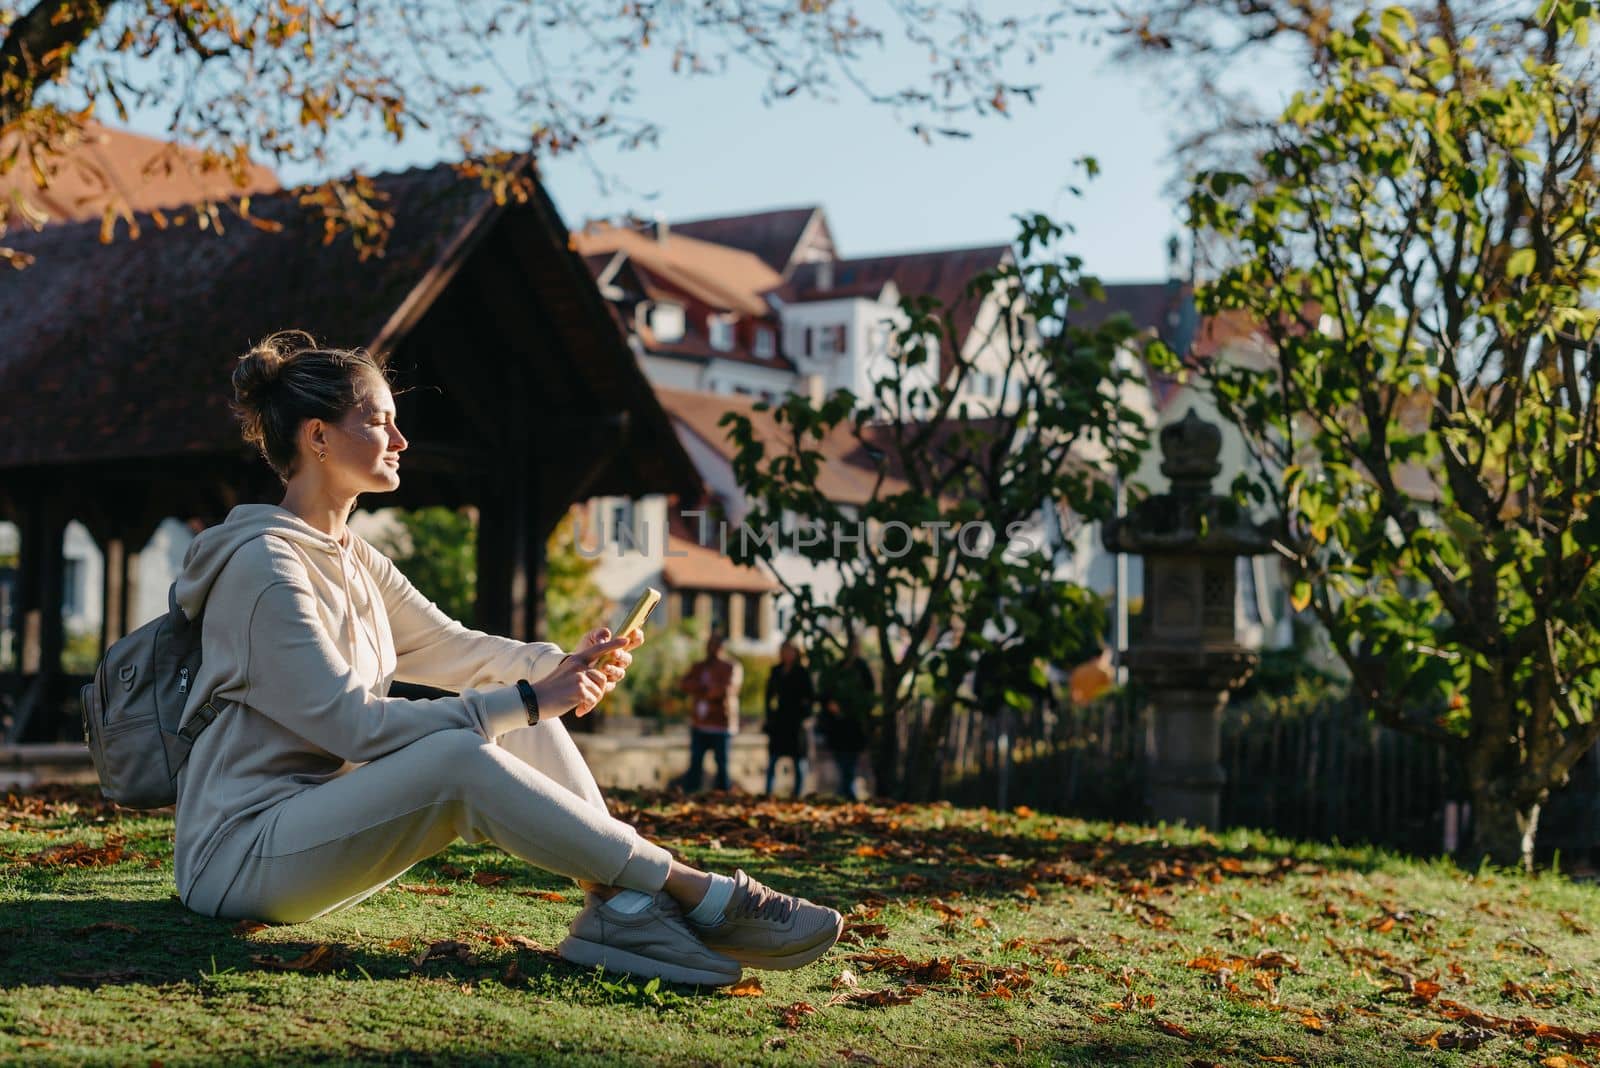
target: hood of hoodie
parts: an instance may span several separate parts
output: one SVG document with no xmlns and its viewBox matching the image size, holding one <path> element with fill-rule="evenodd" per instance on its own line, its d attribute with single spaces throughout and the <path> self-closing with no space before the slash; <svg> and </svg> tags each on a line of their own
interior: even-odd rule
<svg viewBox="0 0 1600 1068">
<path fill-rule="evenodd" d="M 175 598 L 187 617 L 192 620 L 201 616 L 214 583 L 235 552 L 253 539 L 268 534 L 294 542 L 309 552 L 338 556 L 343 551 L 335 537 L 318 530 L 281 506 L 266 504 L 250 504 L 233 507 L 223 523 L 201 531 L 187 549 L 180 574 L 176 581 Z"/>
</svg>

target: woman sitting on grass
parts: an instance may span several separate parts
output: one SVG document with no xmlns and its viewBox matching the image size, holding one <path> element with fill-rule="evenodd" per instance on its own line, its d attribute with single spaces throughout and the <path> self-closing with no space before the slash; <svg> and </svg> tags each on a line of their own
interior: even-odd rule
<svg viewBox="0 0 1600 1068">
<path fill-rule="evenodd" d="M 559 719 L 569 710 L 585 716 L 621 680 L 642 637 L 594 629 L 570 655 L 550 643 L 526 643 L 473 631 L 448 618 L 346 523 L 359 494 L 394 491 L 405 441 L 383 367 L 364 352 L 318 348 L 308 335 L 292 332 L 273 336 L 242 358 L 233 374 L 235 406 L 246 440 L 259 448 L 287 488 L 281 505 L 241 505 L 191 544 L 176 588 L 188 618 L 203 618 L 203 662 L 186 710 L 186 721 L 208 702 L 221 713 L 199 737 L 178 780 L 176 878 L 183 903 L 204 915 L 298 922 L 354 905 L 458 839 L 493 843 L 531 864 L 579 880 L 588 900 L 559 951 L 568 961 L 684 983 L 727 984 L 740 978 L 741 966 L 793 969 L 824 955 L 843 930 L 838 912 L 767 888 L 738 871 L 730 878 L 693 869 L 609 814 L 595 780 Z M 395 678 L 460 691 L 459 696 L 413 701 L 385 696 Z"/>
</svg>

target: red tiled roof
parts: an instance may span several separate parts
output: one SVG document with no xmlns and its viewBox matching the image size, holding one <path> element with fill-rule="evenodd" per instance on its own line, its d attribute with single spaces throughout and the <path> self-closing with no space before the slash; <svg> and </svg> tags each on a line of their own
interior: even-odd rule
<svg viewBox="0 0 1600 1068">
<path fill-rule="evenodd" d="M 211 198 L 267 193 L 281 188 L 276 174 L 268 167 L 252 164 L 244 168 L 242 185 L 214 160 L 208 161 L 201 151 L 90 122 L 81 140 L 48 164 L 49 186 L 39 189 L 31 167 L 22 161 L 0 180 L 0 202 L 19 196 L 54 222 L 100 219 L 108 206 L 120 213 L 174 208 Z M 15 139 L 0 140 L 0 155 L 15 148 Z"/>
<path fill-rule="evenodd" d="M 763 294 L 778 287 L 782 280 L 778 273 L 750 253 L 672 232 L 666 241 L 659 241 L 652 235 L 628 228 L 597 223 L 573 234 L 574 247 L 586 258 L 608 253 L 624 252 L 637 270 L 648 274 L 656 283 L 711 308 L 761 318 L 771 313 Z"/>
<path fill-rule="evenodd" d="M 860 505 L 874 498 L 882 467 L 884 483 L 875 495 L 881 498 L 909 490 L 896 454 L 888 424 L 866 425 L 859 439 L 848 422 L 836 426 L 820 444 L 807 444 L 822 454 L 817 487 L 826 499 L 839 504 Z M 756 397 L 668 389 L 657 386 L 656 393 L 667 413 L 730 462 L 737 450 L 728 437 L 728 428 L 718 424 L 727 412 L 737 412 L 750 419 L 755 436 L 766 445 L 769 453 L 791 450 L 792 431 L 776 422 L 771 411 L 755 411 Z M 924 450 L 927 455 L 951 461 L 958 446 L 952 441 L 963 425 L 953 420 L 942 426 Z M 965 425 L 981 432 L 999 429 L 999 420 L 971 420 Z"/>
<path fill-rule="evenodd" d="M 669 536 L 663 567 L 664 581 L 674 589 L 681 589 L 759 593 L 780 589 L 779 583 L 763 568 L 739 565 L 721 553 L 719 549 L 704 547 L 689 539 L 674 534 Z"/>
<path fill-rule="evenodd" d="M 798 247 L 812 221 L 822 210 L 818 205 L 670 223 L 670 232 L 742 250 L 756 256 L 774 271 L 783 274 L 788 271 Z"/>
</svg>

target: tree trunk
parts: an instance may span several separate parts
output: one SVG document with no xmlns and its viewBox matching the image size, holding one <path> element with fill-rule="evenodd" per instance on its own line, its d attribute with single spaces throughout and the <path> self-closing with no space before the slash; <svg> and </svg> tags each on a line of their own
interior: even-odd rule
<svg viewBox="0 0 1600 1068">
<path fill-rule="evenodd" d="M 870 757 L 872 763 L 876 795 L 883 797 L 898 797 L 900 786 L 897 774 L 899 759 L 899 735 L 902 717 L 907 709 L 905 704 L 891 707 L 886 704 L 872 741 Z"/>
<path fill-rule="evenodd" d="M 1472 832 L 1471 859 L 1486 858 L 1499 866 L 1516 867 L 1528 872 L 1533 870 L 1534 848 L 1541 805 L 1538 801 L 1531 802 L 1519 801 L 1513 794 L 1511 787 L 1503 783 L 1479 779 L 1472 783 Z"/>
<path fill-rule="evenodd" d="M 935 798 L 939 789 L 939 764 L 953 712 L 953 701 L 939 700 L 934 703 L 929 722 L 918 737 L 916 749 L 910 756 L 903 795 L 910 801 L 929 801 Z"/>
</svg>

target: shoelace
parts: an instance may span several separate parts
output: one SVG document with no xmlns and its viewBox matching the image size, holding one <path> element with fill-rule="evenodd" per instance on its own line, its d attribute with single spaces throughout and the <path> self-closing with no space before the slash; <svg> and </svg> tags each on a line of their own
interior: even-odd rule
<svg viewBox="0 0 1600 1068">
<path fill-rule="evenodd" d="M 795 899 L 791 896 L 778 893 L 751 879 L 746 895 L 733 910 L 738 918 L 754 918 L 764 921 L 783 922 L 787 921 L 795 906 Z"/>
</svg>

